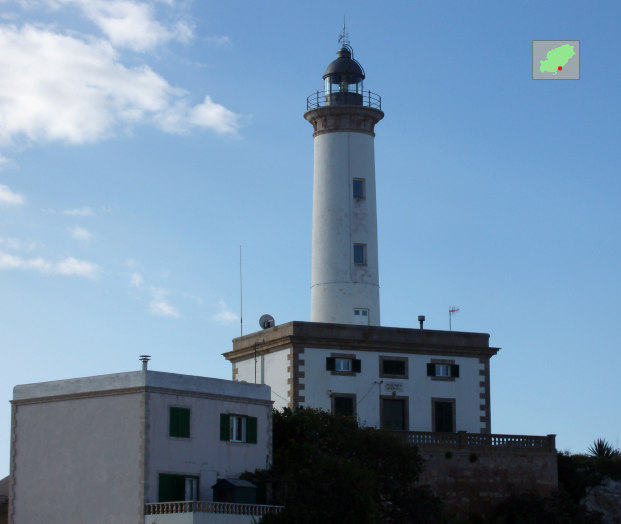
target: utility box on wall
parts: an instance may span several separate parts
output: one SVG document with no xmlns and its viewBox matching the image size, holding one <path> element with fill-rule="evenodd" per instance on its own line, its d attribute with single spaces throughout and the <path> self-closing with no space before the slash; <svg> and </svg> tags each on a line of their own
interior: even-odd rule
<svg viewBox="0 0 621 524">
<path fill-rule="evenodd" d="M 249 504 L 256 504 L 257 495 L 256 494 L 257 489 L 255 485 L 247 481 L 238 479 L 228 479 L 220 479 L 212 486 L 213 492 L 213 498 L 214 502 L 244 503 Z"/>
</svg>

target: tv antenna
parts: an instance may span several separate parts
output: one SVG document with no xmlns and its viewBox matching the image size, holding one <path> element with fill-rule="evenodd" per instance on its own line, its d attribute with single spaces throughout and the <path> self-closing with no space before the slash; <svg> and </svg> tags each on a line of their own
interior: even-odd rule
<svg viewBox="0 0 621 524">
<path fill-rule="evenodd" d="M 460 311 L 460 308 L 458 307 L 453 306 L 449 307 L 449 331 L 452 331 L 452 316 L 456 314 L 456 313 Z"/>
</svg>

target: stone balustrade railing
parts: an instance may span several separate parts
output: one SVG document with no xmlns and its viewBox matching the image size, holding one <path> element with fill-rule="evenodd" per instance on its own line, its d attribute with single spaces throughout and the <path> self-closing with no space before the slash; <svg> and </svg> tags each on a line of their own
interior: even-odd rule
<svg viewBox="0 0 621 524">
<path fill-rule="evenodd" d="M 283 506 L 236 503 L 213 502 L 201 501 L 179 501 L 177 502 L 149 503 L 145 504 L 145 515 L 170 514 L 195 512 L 242 515 L 262 516 L 269 513 L 279 513 L 283 508 Z"/>
<path fill-rule="evenodd" d="M 463 431 L 455 433 L 423 432 L 421 431 L 399 432 L 407 442 L 422 448 L 429 447 L 451 447 L 469 449 L 479 449 L 483 448 L 499 450 L 510 449 L 528 450 L 546 452 L 555 452 L 555 435 L 539 436 L 492 434 L 470 433 Z"/>
</svg>

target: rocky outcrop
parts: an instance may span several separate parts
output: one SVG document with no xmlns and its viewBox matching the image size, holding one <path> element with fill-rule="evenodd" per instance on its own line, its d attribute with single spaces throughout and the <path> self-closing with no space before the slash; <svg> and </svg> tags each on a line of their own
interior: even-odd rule
<svg viewBox="0 0 621 524">
<path fill-rule="evenodd" d="M 582 501 L 589 510 L 602 513 L 604 523 L 609 524 L 621 524 L 621 481 L 615 481 L 607 477 L 602 483 L 592 488 Z"/>
</svg>

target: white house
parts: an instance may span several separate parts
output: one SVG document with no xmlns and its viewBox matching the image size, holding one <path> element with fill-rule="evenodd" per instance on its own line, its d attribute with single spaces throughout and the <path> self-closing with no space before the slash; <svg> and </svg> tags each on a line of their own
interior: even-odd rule
<svg viewBox="0 0 621 524">
<path fill-rule="evenodd" d="M 499 349 L 489 346 L 489 334 L 307 322 L 295 321 L 234 339 L 232 351 L 224 354 L 232 363 L 234 380 L 254 382 L 271 385 L 274 407 L 310 407 L 357 416 L 364 425 L 393 430 L 491 433 L 490 406 L 490 359 Z"/>
<path fill-rule="evenodd" d="M 217 379 L 144 370 L 131 372 L 15 386 L 12 404 L 11 475 L 9 521 L 14 524 L 123 523 L 165 522 L 156 516 L 145 521 L 145 504 L 189 500 L 210 502 L 212 498 L 212 487 L 219 478 L 236 477 L 244 471 L 269 467 L 271 463 L 271 403 L 269 387 Z"/>
</svg>

